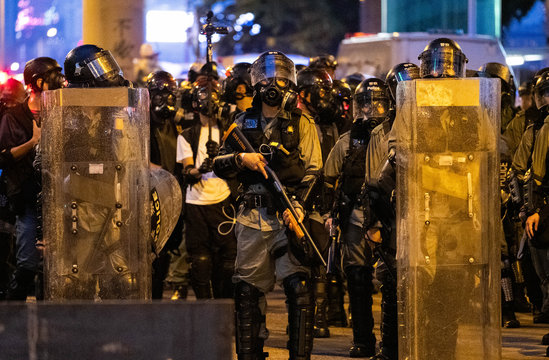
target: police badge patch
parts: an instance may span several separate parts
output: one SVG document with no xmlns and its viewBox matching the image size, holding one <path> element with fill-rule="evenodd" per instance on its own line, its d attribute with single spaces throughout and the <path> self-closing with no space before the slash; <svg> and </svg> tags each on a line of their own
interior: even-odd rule
<svg viewBox="0 0 549 360">
<path fill-rule="evenodd" d="M 254 129 L 258 128 L 258 122 L 257 118 L 246 118 L 243 125 L 243 128 L 248 129 Z"/>
</svg>

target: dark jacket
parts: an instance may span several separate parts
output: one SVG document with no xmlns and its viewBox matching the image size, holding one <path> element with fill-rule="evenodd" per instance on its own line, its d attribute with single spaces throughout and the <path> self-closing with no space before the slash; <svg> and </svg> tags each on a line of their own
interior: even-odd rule
<svg viewBox="0 0 549 360">
<path fill-rule="evenodd" d="M 7 195 L 16 211 L 23 203 L 28 201 L 34 203 L 36 202 L 36 195 L 39 191 L 39 186 L 35 180 L 33 162 L 36 152 L 32 150 L 19 159 L 13 162 L 9 162 L 4 169 L 6 178 Z M 0 121 L 0 149 L 8 151 L 12 148 L 20 145 L 30 140 L 33 134 L 33 123 L 34 117 L 28 106 L 28 98 L 25 102 L 9 109 L 2 117 Z"/>
</svg>

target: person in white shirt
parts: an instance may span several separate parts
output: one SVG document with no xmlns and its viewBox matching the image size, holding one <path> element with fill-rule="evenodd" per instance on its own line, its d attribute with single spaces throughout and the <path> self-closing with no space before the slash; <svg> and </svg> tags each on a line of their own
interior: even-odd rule
<svg viewBox="0 0 549 360">
<path fill-rule="evenodd" d="M 178 136 L 176 161 L 183 164 L 186 187 L 186 197 L 185 222 L 187 250 L 191 259 L 191 285 L 197 298 L 232 298 L 233 292 L 232 278 L 236 253 L 236 240 L 233 229 L 234 209 L 231 203 L 231 191 L 226 181 L 216 176 L 213 171 L 213 159 L 217 154 L 222 134 L 220 123 L 216 117 L 219 96 L 219 86 L 213 77 L 201 76 L 193 89 L 193 109 L 199 113 L 200 122 L 184 131 Z"/>
</svg>

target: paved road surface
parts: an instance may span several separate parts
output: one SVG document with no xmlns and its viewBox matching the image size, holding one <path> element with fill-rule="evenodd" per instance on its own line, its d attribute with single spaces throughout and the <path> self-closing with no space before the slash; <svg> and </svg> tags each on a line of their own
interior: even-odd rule
<svg viewBox="0 0 549 360">
<path fill-rule="evenodd" d="M 546 359 L 545 354 L 547 346 L 541 345 L 541 339 L 543 335 L 549 332 L 549 324 L 533 324 L 531 314 L 517 314 L 522 326 L 518 329 L 503 329 L 503 343 L 502 360 L 523 360 Z M 270 336 L 266 343 L 265 351 L 269 352 L 271 360 L 287 360 L 288 356 L 286 346 L 287 337 L 285 330 L 287 322 L 284 292 L 278 289 L 268 295 L 268 305 L 267 324 L 270 331 Z M 330 328 L 331 337 L 326 339 L 315 339 L 312 360 L 349 359 L 348 351 L 352 337 L 352 332 L 350 328 Z M 376 320 L 376 335 L 379 340 L 380 295 L 376 294 L 374 298 L 374 316 Z"/>
</svg>

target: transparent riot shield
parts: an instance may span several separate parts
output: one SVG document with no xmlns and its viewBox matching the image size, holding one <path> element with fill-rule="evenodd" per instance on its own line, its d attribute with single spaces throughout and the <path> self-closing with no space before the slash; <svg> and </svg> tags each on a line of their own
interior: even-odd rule
<svg viewBox="0 0 549 360">
<path fill-rule="evenodd" d="M 43 193 L 43 218 L 45 249 L 44 260 L 45 295 L 48 300 L 81 299 L 101 300 L 106 299 L 150 299 L 151 270 L 149 255 L 151 251 L 150 244 L 149 137 L 149 97 L 146 89 L 121 88 L 62 89 L 43 93 L 42 147 Z"/>
<path fill-rule="evenodd" d="M 499 138 L 500 96 L 499 80 L 477 78 L 473 79 L 424 79 L 399 83 L 397 94 L 397 117 L 394 128 L 397 141 L 397 256 L 399 331 L 399 359 L 501 359 L 500 308 L 500 243 L 501 231 L 498 176 L 499 164 L 498 142 Z"/>
<path fill-rule="evenodd" d="M 152 246 L 155 254 L 158 255 L 168 240 L 180 217 L 182 208 L 182 195 L 181 188 L 176 178 L 169 172 L 160 168 L 150 169 L 151 224 L 151 236 Z"/>
</svg>

